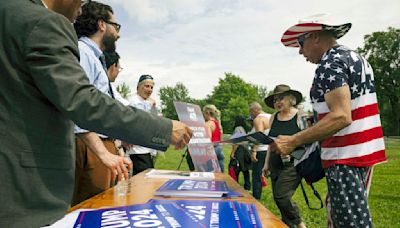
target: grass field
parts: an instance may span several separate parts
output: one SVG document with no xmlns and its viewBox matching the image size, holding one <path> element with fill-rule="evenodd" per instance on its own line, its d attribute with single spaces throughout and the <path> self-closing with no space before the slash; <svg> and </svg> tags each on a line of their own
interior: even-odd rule
<svg viewBox="0 0 400 228">
<path fill-rule="evenodd" d="M 373 219 L 374 227 L 390 228 L 393 227 L 400 227 L 400 177 L 400 139 L 390 139 L 385 139 L 388 162 L 377 166 L 374 169 L 372 185 L 370 190 L 369 203 Z M 301 192 L 300 186 L 294 196 L 294 200 L 300 206 L 302 217 L 308 227 L 313 228 L 326 227 L 326 213 L 325 208 L 317 211 L 308 209 Z M 165 154 L 165 158 L 161 157 L 158 158 L 155 167 L 158 169 L 165 169 L 176 170 L 182 157 L 183 151 L 176 151 L 170 148 Z M 270 183 L 268 180 L 267 186 L 264 188 L 261 201 L 271 212 L 280 217 L 279 211 L 273 200 Z M 324 199 L 327 191 L 325 180 L 321 180 L 315 186 Z M 317 201 L 310 190 L 309 186 L 305 186 L 307 194 L 313 205 L 318 206 Z M 229 160 L 230 146 L 224 146 L 225 160 L 225 164 L 226 170 Z M 180 170 L 189 170 L 185 158 L 181 166 Z M 242 175 L 239 182 L 243 184 Z"/>
</svg>

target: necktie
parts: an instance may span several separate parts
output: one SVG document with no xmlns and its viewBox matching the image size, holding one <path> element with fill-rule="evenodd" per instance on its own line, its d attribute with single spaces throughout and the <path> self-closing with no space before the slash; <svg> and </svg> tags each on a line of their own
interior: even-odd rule
<svg viewBox="0 0 400 228">
<path fill-rule="evenodd" d="M 108 74 L 107 68 L 106 65 L 105 56 L 102 54 L 99 58 L 100 61 L 102 65 L 106 75 Z M 115 99 L 113 91 L 111 85 L 110 81 L 108 82 L 109 88 L 109 93 L 112 98 Z"/>
<path fill-rule="evenodd" d="M 112 87 L 110 82 L 108 83 L 109 85 L 109 92 L 112 98 L 115 99 L 115 98 Z"/>
</svg>

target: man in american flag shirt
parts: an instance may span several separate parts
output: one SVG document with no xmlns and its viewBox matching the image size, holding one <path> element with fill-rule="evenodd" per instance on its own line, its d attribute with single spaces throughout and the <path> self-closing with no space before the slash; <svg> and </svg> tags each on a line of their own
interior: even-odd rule
<svg viewBox="0 0 400 228">
<path fill-rule="evenodd" d="M 385 149 L 374 83 L 373 70 L 367 61 L 357 53 L 344 46 L 337 44 L 336 40 L 346 34 L 351 27 L 351 23 L 339 24 L 334 23 L 325 15 L 314 15 L 289 28 L 283 35 L 281 40 L 284 45 L 290 47 L 299 47 L 299 51 L 307 60 L 317 65 L 310 93 L 313 108 L 317 116 L 318 121 L 314 126 L 292 136 L 279 136 L 271 146 L 271 150 L 281 154 L 290 154 L 297 146 L 319 140 L 321 141 L 321 158 L 324 169 L 328 187 L 328 225 L 336 227 L 372 227 L 372 223 L 368 203 L 368 190 L 371 179 L 373 165 L 386 161 Z"/>
</svg>

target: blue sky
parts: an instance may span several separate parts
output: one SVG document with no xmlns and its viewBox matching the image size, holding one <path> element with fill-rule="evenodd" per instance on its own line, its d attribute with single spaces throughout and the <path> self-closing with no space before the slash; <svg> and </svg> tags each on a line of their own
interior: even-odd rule
<svg viewBox="0 0 400 228">
<path fill-rule="evenodd" d="M 362 46 L 364 35 L 377 31 L 384 31 L 390 26 L 400 28 L 400 0 L 352 0 L 320 1 L 306 0 L 281 2 L 272 0 L 104 0 L 103 2 L 112 6 L 118 22 L 122 24 L 121 37 L 117 44 L 117 50 L 120 54 L 123 69 L 115 84 L 128 83 L 136 93 L 136 82 L 141 74 L 150 74 L 154 76 L 156 85 L 153 95 L 158 101 L 158 89 L 163 86 L 172 86 L 181 81 L 189 90 L 190 96 L 198 99 L 205 98 L 226 72 L 234 73 L 248 82 L 265 86 L 271 91 L 277 84 L 286 84 L 308 96 L 308 91 L 312 81 L 315 65 L 306 62 L 297 49 L 284 47 L 279 40 L 286 29 L 297 23 L 299 19 L 318 13 L 328 13 L 344 22 L 352 22 L 353 26 L 349 33 L 337 41 L 353 49 Z M 309 104 L 304 104 L 308 110 Z"/>
</svg>

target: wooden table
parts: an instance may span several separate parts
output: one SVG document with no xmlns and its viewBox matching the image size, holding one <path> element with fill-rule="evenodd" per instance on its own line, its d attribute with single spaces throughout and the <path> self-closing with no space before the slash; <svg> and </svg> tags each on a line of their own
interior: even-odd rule
<svg viewBox="0 0 400 228">
<path fill-rule="evenodd" d="M 148 171 L 143 171 L 143 172 L 134 176 L 127 181 L 120 182 L 118 185 L 79 204 L 69 209 L 69 212 L 79 209 L 91 209 L 108 207 L 127 206 L 125 205 L 141 204 L 146 203 L 150 198 L 158 199 L 162 199 L 164 198 L 154 196 L 155 191 L 169 179 L 149 178 L 145 178 L 145 173 Z M 284 223 L 254 198 L 227 174 L 215 173 L 216 179 L 225 181 L 230 189 L 244 195 L 242 197 L 231 199 L 223 199 L 226 200 L 232 200 L 244 203 L 251 203 L 256 205 L 259 217 L 264 227 L 287 227 Z M 167 198 L 170 199 L 179 199 L 177 198 Z"/>
</svg>

